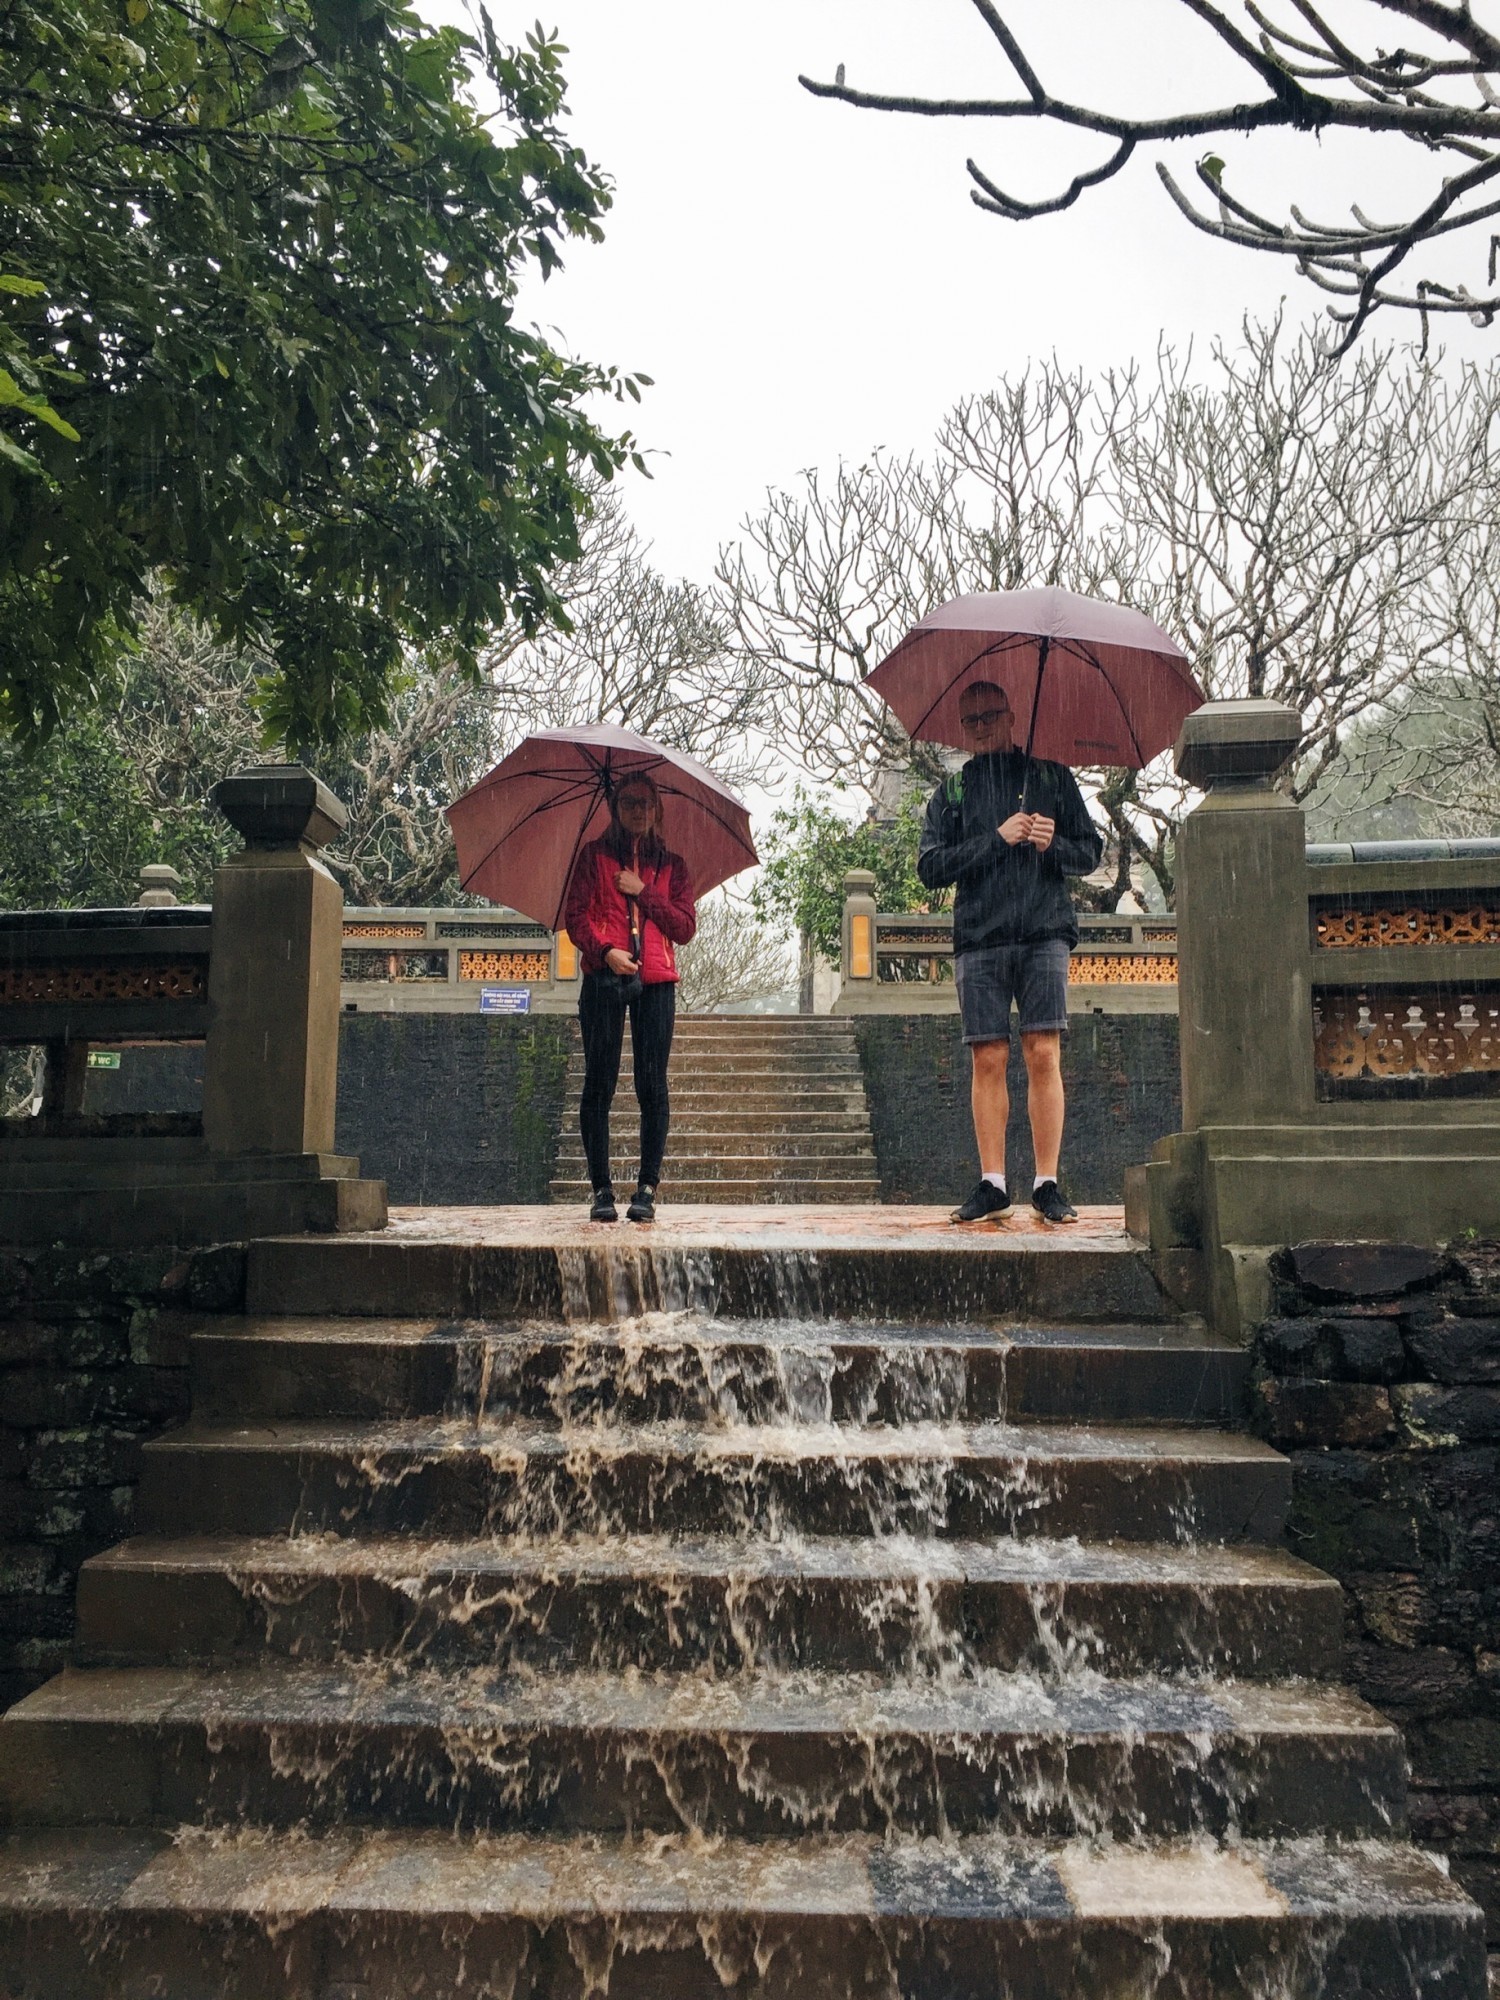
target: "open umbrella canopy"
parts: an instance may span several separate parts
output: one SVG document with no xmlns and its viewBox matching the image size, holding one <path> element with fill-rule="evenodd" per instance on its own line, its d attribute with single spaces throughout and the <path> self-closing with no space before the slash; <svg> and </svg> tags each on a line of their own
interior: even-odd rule
<svg viewBox="0 0 1500 2000">
<path fill-rule="evenodd" d="M 974 682 L 992 681 L 1005 690 L 1015 717 L 1014 737 L 1038 757 L 1073 765 L 1143 766 L 1175 742 L 1184 718 L 1205 701 L 1180 648 L 1150 619 L 1128 607 L 1052 587 L 957 597 L 926 616 L 873 671 L 867 683 L 881 695 L 913 738 L 967 748 L 959 717 L 960 696 Z"/>
<path fill-rule="evenodd" d="M 662 838 L 685 862 L 697 897 L 757 861 L 746 808 L 708 769 L 686 753 L 663 746 L 620 726 L 600 724 L 582 728 L 535 732 L 448 808 L 463 888 L 521 912 L 554 930 L 560 927 L 569 882 L 581 848 L 608 829 L 612 795 L 626 776 L 643 772 L 654 780 L 663 801 Z"/>
</svg>

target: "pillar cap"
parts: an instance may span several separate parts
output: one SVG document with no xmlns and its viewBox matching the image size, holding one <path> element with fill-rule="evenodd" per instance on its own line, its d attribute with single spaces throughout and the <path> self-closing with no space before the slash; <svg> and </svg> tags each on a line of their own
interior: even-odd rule
<svg viewBox="0 0 1500 2000">
<path fill-rule="evenodd" d="M 347 809 L 313 772 L 296 764 L 270 764 L 228 776 L 213 789 L 212 802 L 240 833 L 250 848 L 322 847 L 344 830 L 348 821 Z"/>
<path fill-rule="evenodd" d="M 843 879 L 843 886 L 846 894 L 870 894 L 876 885 L 877 877 L 873 871 L 861 869 L 852 869 L 845 872 Z"/>
<path fill-rule="evenodd" d="M 177 904 L 176 892 L 182 885 L 182 878 L 178 871 L 168 864 L 145 864 L 138 873 L 142 891 L 137 899 L 137 907 L 169 907 Z"/>
<path fill-rule="evenodd" d="M 1269 785 L 1295 754 L 1304 732 L 1301 714 L 1292 707 L 1277 701 L 1259 698 L 1208 702 L 1185 718 L 1174 752 L 1176 771 L 1191 785 L 1206 790 L 1221 785 Z"/>
</svg>

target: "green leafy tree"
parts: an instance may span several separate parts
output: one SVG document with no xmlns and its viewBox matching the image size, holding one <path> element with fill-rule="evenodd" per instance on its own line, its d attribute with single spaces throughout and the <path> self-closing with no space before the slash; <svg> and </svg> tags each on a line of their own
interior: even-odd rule
<svg viewBox="0 0 1500 2000">
<path fill-rule="evenodd" d="M 585 414 L 598 391 L 637 395 L 640 380 L 570 358 L 515 322 L 516 283 L 528 266 L 550 273 L 569 239 L 598 237 L 609 184 L 563 134 L 562 46 L 538 30 L 519 49 L 501 45 L 482 10 L 479 37 L 431 27 L 397 0 L 13 0 L 0 10 L 0 727 L 27 741 L 106 693 L 141 604 L 160 583 L 232 645 L 270 655 L 260 709 L 273 734 L 306 751 L 380 723 L 414 646 L 437 649 L 468 671 L 485 636 L 508 620 L 532 631 L 562 615 L 552 572 L 578 553 L 582 479 L 611 477 L 634 447 Z M 471 100 L 471 63 L 481 65 L 500 103 L 492 118 Z"/>
<path fill-rule="evenodd" d="M 880 909 L 893 913 L 947 906 L 947 896 L 935 896 L 918 880 L 915 863 L 928 793 L 915 789 L 907 791 L 894 818 L 850 823 L 829 805 L 813 799 L 799 786 L 792 807 L 777 809 L 767 833 L 759 842 L 762 866 L 748 899 L 757 919 L 792 925 L 806 945 L 833 962 L 839 957 L 846 871 L 865 868 L 876 876 L 875 898 Z"/>
</svg>

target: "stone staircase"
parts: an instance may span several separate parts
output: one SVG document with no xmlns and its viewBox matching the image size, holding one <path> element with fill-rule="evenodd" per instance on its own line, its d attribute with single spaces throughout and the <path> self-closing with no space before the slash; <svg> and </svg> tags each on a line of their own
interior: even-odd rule
<svg viewBox="0 0 1500 2000">
<path fill-rule="evenodd" d="M 1287 1461 L 1237 1430 L 1244 1361 L 1168 1311 L 1127 1243 L 964 1237 L 857 1248 L 506 1245 L 412 1226 L 379 1238 L 253 1245 L 248 1317 L 207 1321 L 195 1341 L 192 1422 L 148 1448 L 137 1536 L 84 1569 L 75 1664 L 0 1723 L 0 1993 L 10 2000 L 1086 2000 L 1480 2000 L 1485 1974 L 1480 1913 L 1405 1837 L 1405 1768 L 1398 1732 L 1338 1685 L 1340 1590 L 1278 1545 L 1290 1487 Z"/>
<path fill-rule="evenodd" d="M 680 1015 L 677 1023 L 670 1068 L 673 1119 L 663 1179 L 663 1202 L 722 1203 L 870 1202 L 879 1199 L 879 1183 L 861 1066 L 849 1021 L 824 1017 Z M 584 1059 L 578 1046 L 570 1061 L 559 1151 L 551 1191 L 554 1201 L 587 1203 L 590 1191 L 578 1125 Z M 617 1188 L 633 1186 L 637 1163 L 638 1123 L 627 1029 L 621 1076 L 610 1123 Z"/>
</svg>

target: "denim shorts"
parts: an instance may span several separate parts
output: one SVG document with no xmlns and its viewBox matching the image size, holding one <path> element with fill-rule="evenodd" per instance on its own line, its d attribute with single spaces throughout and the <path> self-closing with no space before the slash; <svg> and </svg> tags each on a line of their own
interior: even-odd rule
<svg viewBox="0 0 1500 2000">
<path fill-rule="evenodd" d="M 955 979 L 966 1045 L 1009 1039 L 1012 1000 L 1019 1012 L 1020 1032 L 1067 1032 L 1067 993 L 1070 946 L 1063 938 L 1030 943 L 969 950 L 955 959 Z"/>
</svg>

